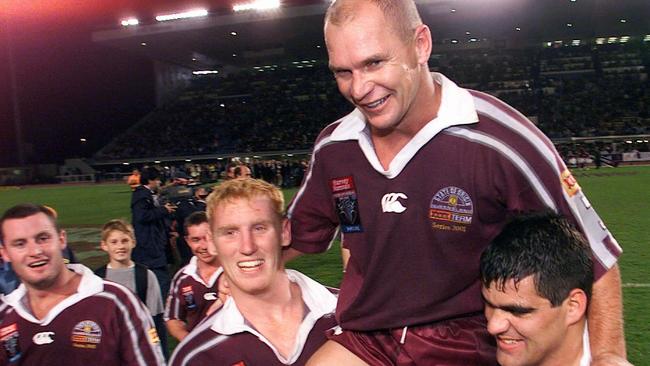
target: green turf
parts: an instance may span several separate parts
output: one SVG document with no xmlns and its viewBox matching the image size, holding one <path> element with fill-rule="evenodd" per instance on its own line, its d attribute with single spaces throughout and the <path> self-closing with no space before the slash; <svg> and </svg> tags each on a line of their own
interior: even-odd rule
<svg viewBox="0 0 650 366">
<path fill-rule="evenodd" d="M 624 249 L 624 254 L 619 261 L 624 284 L 650 284 L 650 210 L 650 167 L 623 167 L 615 169 L 606 168 L 600 169 L 578 170 L 574 173 L 590 200 L 620 244 Z M 129 219 L 130 190 L 125 184 L 98 184 L 82 186 L 59 186 L 16 189 L 0 189 L 0 212 L 19 202 L 32 202 L 50 205 L 59 211 L 61 225 L 67 228 L 72 246 L 86 264 L 93 266 L 106 260 L 97 249 L 99 226 L 110 219 L 119 217 Z M 625 329 L 629 360 L 636 365 L 650 365 L 650 313 L 647 308 L 650 303 L 650 287 L 637 287 L 629 286 L 624 288 Z M 302 256 L 289 265 L 329 285 L 338 286 L 341 278 L 340 256 L 337 242 L 330 251 L 323 254 Z M 287 200 L 295 194 L 296 189 L 284 191 Z"/>
</svg>

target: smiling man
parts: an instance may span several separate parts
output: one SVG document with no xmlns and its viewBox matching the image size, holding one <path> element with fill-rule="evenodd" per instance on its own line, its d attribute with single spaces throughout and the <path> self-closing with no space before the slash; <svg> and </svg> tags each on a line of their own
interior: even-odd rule
<svg viewBox="0 0 650 366">
<path fill-rule="evenodd" d="M 219 258 L 209 250 L 212 244 L 208 239 L 209 231 L 209 226 L 206 213 L 198 210 L 187 217 L 184 223 L 186 235 L 185 240 L 194 255 L 186 266 L 180 269 L 174 277 L 172 282 L 167 300 L 164 317 L 169 333 L 180 341 L 206 316 L 208 310 L 218 298 L 218 287 L 217 278 L 221 274 Z"/>
<path fill-rule="evenodd" d="M 4 260 L 11 262 L 22 283 L 19 288 L 4 298 L 5 302 L 0 308 L 0 343 L 4 352 L 0 352 L 1 365 L 136 365 L 165 365 L 153 322 L 145 306 L 125 287 L 101 279 L 81 264 L 64 264 L 62 251 L 66 246 L 66 234 L 59 227 L 51 210 L 43 206 L 28 204 L 21 204 L 8 209 L 0 219 L 0 251 Z"/>
<path fill-rule="evenodd" d="M 342 232 L 342 245 L 350 252 L 336 313 L 342 331 L 329 333 L 326 345 L 315 355 L 311 365 L 354 364 L 491 365 L 496 364 L 494 338 L 486 331 L 479 275 L 479 259 L 483 250 L 507 223 L 508 218 L 518 213 L 550 209 L 563 214 L 585 234 L 595 258 L 593 297 L 588 312 L 594 322 L 589 334 L 595 358 L 612 353 L 624 356 L 620 276 L 616 262 L 621 250 L 594 210 L 547 137 L 526 117 L 492 95 L 462 88 L 440 73 L 430 72 L 428 65 L 433 45 L 430 28 L 423 23 L 413 0 L 333 0 L 325 16 L 324 33 L 331 70 L 341 93 L 355 110 L 325 127 L 316 140 L 308 173 L 287 212 L 292 224 L 292 249 L 306 254 L 326 251 L 337 234 Z M 289 250 L 287 258 L 297 254 Z"/>
<path fill-rule="evenodd" d="M 488 323 L 487 330 L 497 339 L 497 360 L 501 366 L 590 366 L 591 359 L 586 312 L 592 292 L 593 274 L 593 264 L 587 241 L 567 220 L 553 213 L 542 213 L 517 217 L 495 238 L 482 255 L 480 264 L 483 296 L 485 304 L 485 313 Z M 622 359 L 610 364 L 628 364 Z"/>
<path fill-rule="evenodd" d="M 333 314 L 336 304 L 336 296 L 328 289 L 298 272 L 285 269 L 282 257 L 283 248 L 289 245 L 291 236 L 289 222 L 283 215 L 284 204 L 282 192 L 274 186 L 264 181 L 247 178 L 228 180 L 218 186 L 208 198 L 208 213 L 211 239 L 229 285 L 231 295 L 225 302 L 222 308 L 207 318 L 190 333 L 177 348 L 171 360 L 170 365 L 301 365 L 325 342 L 325 331 L 336 325 Z"/>
</svg>

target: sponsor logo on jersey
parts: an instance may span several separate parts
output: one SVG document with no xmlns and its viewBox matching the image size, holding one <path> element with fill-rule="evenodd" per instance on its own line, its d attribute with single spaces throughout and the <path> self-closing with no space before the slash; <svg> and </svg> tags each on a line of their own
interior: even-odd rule
<svg viewBox="0 0 650 366">
<path fill-rule="evenodd" d="M 204 294 L 203 297 L 205 300 L 210 301 L 216 300 L 218 297 L 217 293 L 213 292 L 208 292 Z"/>
<path fill-rule="evenodd" d="M 573 197 L 577 193 L 580 191 L 580 187 L 577 181 L 573 176 L 571 172 L 566 168 L 561 174 L 561 181 L 564 189 L 569 196 L 569 197 Z"/>
<path fill-rule="evenodd" d="M 97 347 L 97 344 L 101 343 L 102 333 L 101 327 L 95 322 L 91 320 L 85 320 L 76 324 L 72 331 L 71 339 L 73 347 L 81 348 L 94 349 Z"/>
<path fill-rule="evenodd" d="M 6 353 L 7 360 L 11 363 L 17 362 L 20 359 L 21 355 L 19 344 L 19 334 L 17 325 L 18 324 L 14 323 L 0 329 L 0 342 L 2 345 L 2 347 Z"/>
<path fill-rule="evenodd" d="M 465 232 L 466 226 L 471 224 L 473 219 L 473 203 L 471 197 L 463 189 L 452 186 L 448 186 L 437 191 L 430 202 L 429 217 L 433 222 L 433 228 L 441 230 L 456 231 Z"/>
<path fill-rule="evenodd" d="M 194 298 L 194 294 L 192 286 L 186 286 L 181 288 L 181 293 L 186 305 L 187 310 L 188 309 L 193 309 L 197 307 L 197 305 Z"/>
<path fill-rule="evenodd" d="M 363 228 L 361 224 L 361 220 L 359 212 L 359 208 L 358 197 L 354 180 L 352 176 L 331 179 L 330 185 L 334 201 L 335 209 L 340 222 L 342 232 L 347 233 L 362 232 Z"/>
<path fill-rule="evenodd" d="M 386 213 L 400 213 L 405 212 L 407 208 L 399 201 L 399 199 L 406 200 L 408 197 L 403 193 L 388 193 L 383 196 L 381 201 L 382 211 Z"/>
<path fill-rule="evenodd" d="M 160 339 L 155 328 L 151 328 L 147 330 L 147 333 L 150 344 L 154 345 L 160 343 Z"/>
<path fill-rule="evenodd" d="M 50 344 L 54 342 L 54 332 L 41 332 L 36 334 L 35 334 L 32 339 L 33 343 L 37 345 L 43 345 Z"/>
</svg>

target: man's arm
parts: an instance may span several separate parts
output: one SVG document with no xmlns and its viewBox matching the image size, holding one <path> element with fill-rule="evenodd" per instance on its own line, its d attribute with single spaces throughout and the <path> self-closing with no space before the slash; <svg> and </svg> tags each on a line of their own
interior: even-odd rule
<svg viewBox="0 0 650 366">
<path fill-rule="evenodd" d="M 613 355 L 625 358 L 626 354 L 623 326 L 621 282 L 619 267 L 616 265 L 610 269 L 600 278 L 593 284 L 592 296 L 588 312 L 588 319 L 591 351 L 593 361 L 596 362 L 600 358 L 606 358 Z"/>
<path fill-rule="evenodd" d="M 166 321 L 166 325 L 169 332 L 172 336 L 176 338 L 179 342 L 183 340 L 189 333 L 186 328 L 186 323 L 180 320 L 176 319 L 171 319 Z"/>
</svg>

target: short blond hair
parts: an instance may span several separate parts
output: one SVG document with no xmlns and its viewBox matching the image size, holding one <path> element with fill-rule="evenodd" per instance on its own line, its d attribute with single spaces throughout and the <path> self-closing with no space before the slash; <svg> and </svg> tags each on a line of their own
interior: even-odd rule
<svg viewBox="0 0 650 366">
<path fill-rule="evenodd" d="M 126 221 L 122 219 L 113 219 L 104 224 L 102 228 L 101 235 L 101 240 L 105 242 L 112 231 L 118 231 L 128 235 L 131 239 L 135 241 L 135 236 L 133 226 Z"/>
<path fill-rule="evenodd" d="M 237 199 L 243 198 L 248 200 L 260 196 L 270 198 L 273 208 L 279 218 L 284 218 L 284 197 L 279 188 L 263 180 L 250 178 L 236 178 L 238 179 L 227 180 L 215 187 L 207 199 L 207 206 L 206 211 L 210 225 L 212 225 L 212 220 L 214 212 L 219 205 L 225 202 L 231 202 Z"/>
<path fill-rule="evenodd" d="M 331 3 L 325 15 L 325 25 L 330 24 L 337 26 L 341 26 L 355 19 L 356 17 L 365 15 L 358 11 L 359 5 L 363 2 L 370 3 L 378 8 L 382 12 L 390 27 L 397 35 L 401 39 L 406 43 L 411 41 L 417 27 L 423 24 L 416 6 L 413 0 L 336 0 Z"/>
</svg>

